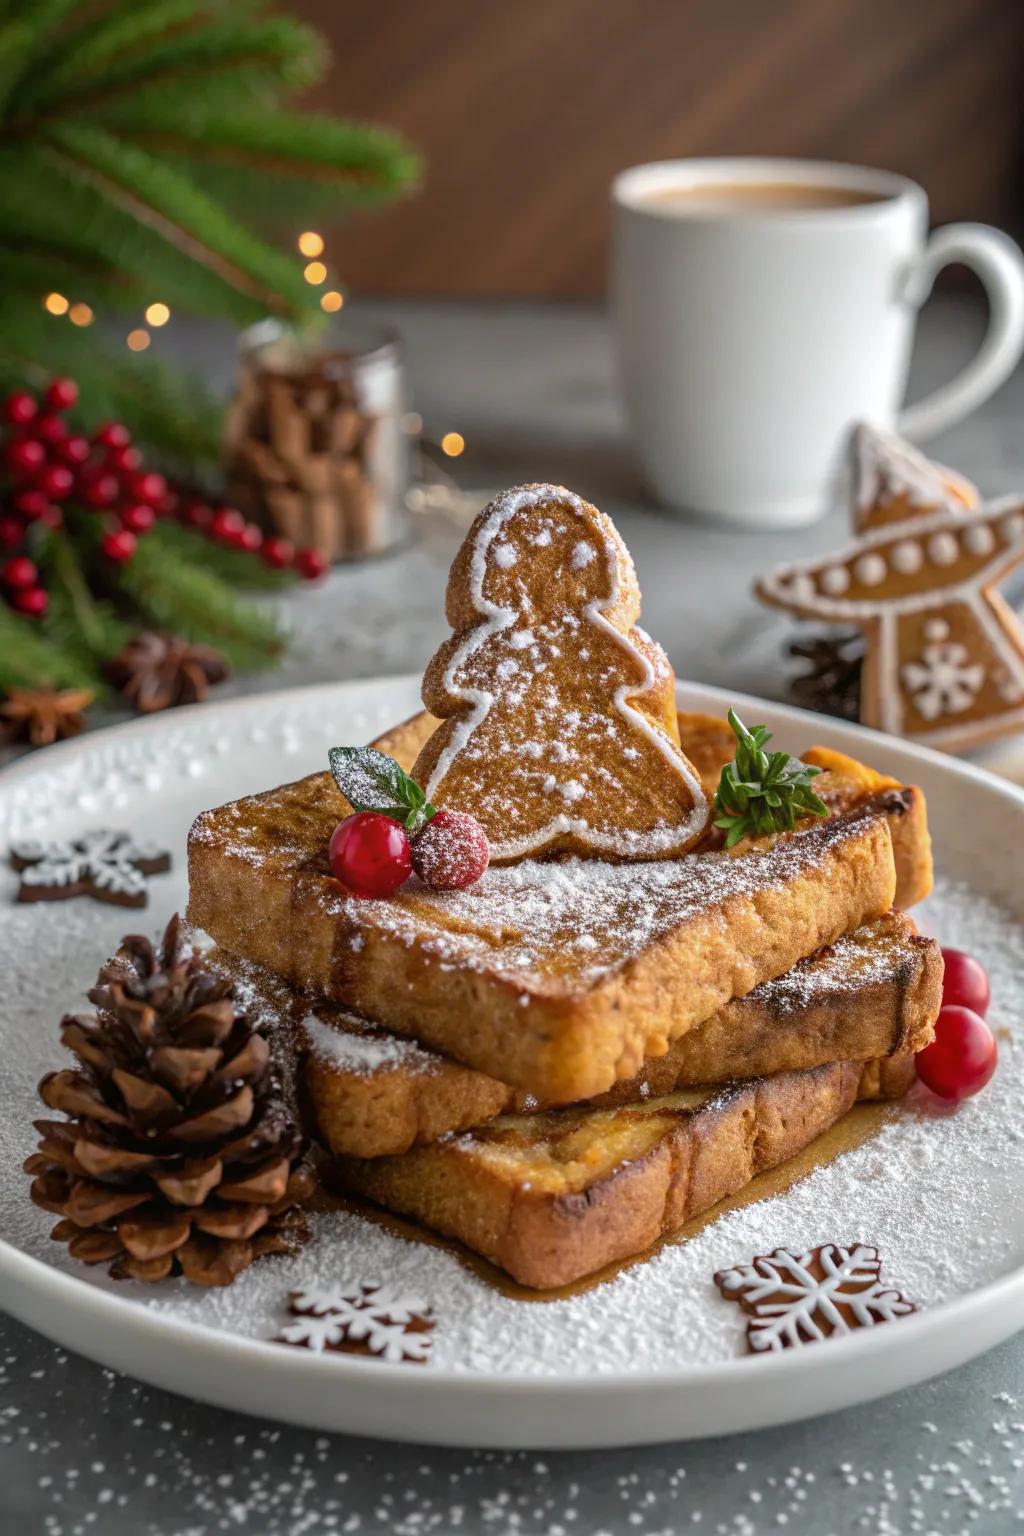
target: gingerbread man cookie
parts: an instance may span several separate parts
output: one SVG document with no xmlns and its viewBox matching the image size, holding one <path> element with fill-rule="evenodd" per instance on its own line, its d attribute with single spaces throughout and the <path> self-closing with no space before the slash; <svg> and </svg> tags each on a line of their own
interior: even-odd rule
<svg viewBox="0 0 1024 1536">
<path fill-rule="evenodd" d="M 494 863 L 559 852 L 637 861 L 677 856 L 697 841 L 708 819 L 708 804 L 697 773 L 679 747 L 672 671 L 662 651 L 635 624 L 641 605 L 632 559 L 609 519 L 573 493 L 553 485 L 527 485 L 506 492 L 478 515 L 452 566 L 445 611 L 454 632 L 426 668 L 423 702 L 443 722 L 422 748 L 412 772 L 433 804 L 469 811 L 484 825 Z"/>
<path fill-rule="evenodd" d="M 952 751 L 1024 727 L 1024 633 L 1016 616 L 994 588 L 1024 559 L 1024 498 L 1017 495 L 979 506 L 975 488 L 953 472 L 931 464 L 908 444 L 863 426 L 855 436 L 853 523 L 859 538 L 837 554 L 779 568 L 756 584 L 757 595 L 768 604 L 836 625 L 853 625 L 863 633 L 866 647 L 861 682 L 860 719 L 866 724 Z"/>
</svg>

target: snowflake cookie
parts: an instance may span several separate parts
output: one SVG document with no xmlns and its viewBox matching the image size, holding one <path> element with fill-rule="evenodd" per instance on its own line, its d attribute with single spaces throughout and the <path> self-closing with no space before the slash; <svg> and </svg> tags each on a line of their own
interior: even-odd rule
<svg viewBox="0 0 1024 1536">
<path fill-rule="evenodd" d="M 726 1300 L 735 1300 L 748 1316 L 747 1343 L 752 1353 L 777 1352 L 892 1320 L 916 1311 L 916 1306 L 895 1290 L 884 1288 L 880 1279 L 881 1258 L 872 1246 L 827 1244 L 800 1254 L 779 1248 L 773 1254 L 755 1257 L 749 1264 L 717 1272 L 713 1279 Z"/>
<path fill-rule="evenodd" d="M 27 839 L 13 843 L 9 850 L 11 867 L 22 876 L 17 898 L 18 902 L 59 901 L 86 894 L 98 901 L 130 908 L 144 908 L 148 900 L 146 877 L 167 872 L 171 867 L 171 855 L 152 844 L 136 842 L 128 832 L 98 829 L 74 839 L 46 843 Z"/>
<path fill-rule="evenodd" d="M 389 1363 L 409 1362 L 424 1363 L 429 1356 L 435 1322 L 432 1310 L 426 1300 L 388 1284 L 339 1284 L 290 1292 L 288 1305 L 293 1320 L 283 1327 L 276 1341 L 317 1352 L 341 1352 L 373 1356 Z"/>
</svg>

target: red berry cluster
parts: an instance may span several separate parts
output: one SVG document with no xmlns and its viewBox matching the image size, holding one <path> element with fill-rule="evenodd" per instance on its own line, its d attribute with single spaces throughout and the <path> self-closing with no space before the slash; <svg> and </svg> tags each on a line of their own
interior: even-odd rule
<svg viewBox="0 0 1024 1536">
<path fill-rule="evenodd" d="M 139 539 L 149 532 L 160 517 L 178 517 L 221 543 L 259 555 L 272 568 L 293 567 L 304 579 L 313 580 L 325 575 L 328 563 L 321 551 L 310 548 L 296 551 L 286 539 L 264 537 L 260 529 L 231 507 L 211 508 L 193 500 L 182 510 L 181 499 L 161 474 L 146 469 L 125 425 L 111 421 L 89 437 L 74 432 L 64 416 L 78 402 L 78 386 L 71 378 L 56 378 L 39 399 L 25 390 L 9 394 L 0 407 L 5 428 L 2 455 L 7 481 L 0 518 L 0 552 L 18 550 L 34 524 L 53 529 L 61 528 L 68 504 L 79 506 L 103 518 L 102 555 L 114 565 L 132 560 Z M 0 590 L 12 608 L 38 618 L 46 612 L 48 598 L 33 560 L 21 552 L 0 565 Z"/>
<path fill-rule="evenodd" d="M 290 541 L 282 537 L 265 535 L 255 523 L 247 522 L 241 512 L 229 506 L 212 506 L 200 500 L 192 499 L 185 504 L 181 518 L 186 524 L 220 544 L 259 555 L 268 567 L 280 570 L 292 568 L 305 580 L 317 580 L 326 574 L 330 563 L 323 552 L 313 547 L 296 549 Z"/>
<path fill-rule="evenodd" d="M 377 811 L 356 812 L 339 823 L 331 837 L 328 853 L 332 874 L 355 895 L 368 898 L 392 896 L 414 871 L 434 890 L 462 889 L 478 880 L 487 868 L 490 852 L 486 834 L 473 815 L 444 808 L 437 810 L 423 828 L 411 838 L 400 821 Z"/>
<path fill-rule="evenodd" d="M 944 972 L 942 1004 L 936 1020 L 934 1041 L 916 1056 L 917 1074 L 921 1081 L 940 1097 L 956 1101 L 972 1096 L 986 1086 L 995 1071 L 998 1055 L 996 1040 L 985 1019 L 991 996 L 990 980 L 981 964 L 969 954 L 954 948 L 943 948 Z"/>
</svg>

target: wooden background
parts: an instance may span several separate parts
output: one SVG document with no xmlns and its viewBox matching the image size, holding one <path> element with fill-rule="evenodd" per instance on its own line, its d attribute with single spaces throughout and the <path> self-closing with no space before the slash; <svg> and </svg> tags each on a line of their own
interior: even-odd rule
<svg viewBox="0 0 1024 1536">
<path fill-rule="evenodd" d="M 399 128 L 426 160 L 422 191 L 402 206 L 353 222 L 331 242 L 330 253 L 346 285 L 362 293 L 592 295 L 603 287 L 608 223 L 607 186 L 616 170 L 645 159 L 689 155 L 761 152 L 850 159 L 903 171 L 929 188 L 935 222 L 966 218 L 1019 226 L 1024 184 L 1024 0 L 291 0 L 290 7 L 323 29 L 334 51 L 334 69 L 312 99 L 339 111 Z"/>
</svg>

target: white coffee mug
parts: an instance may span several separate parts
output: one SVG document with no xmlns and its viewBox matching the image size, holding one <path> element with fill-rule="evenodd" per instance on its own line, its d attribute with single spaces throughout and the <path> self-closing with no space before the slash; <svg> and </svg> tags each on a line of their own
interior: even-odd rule
<svg viewBox="0 0 1024 1536">
<path fill-rule="evenodd" d="M 624 171 L 613 182 L 614 232 L 612 299 L 621 377 L 632 432 L 651 490 L 662 503 L 736 523 L 767 528 L 804 525 L 826 512 L 842 481 L 851 426 L 861 419 L 924 441 L 970 413 L 1008 377 L 1024 351 L 1024 257 L 1009 236 L 977 223 L 945 226 L 928 238 L 928 202 L 922 187 L 899 175 L 844 164 L 756 157 L 659 162 Z M 991 320 L 981 350 L 953 381 L 901 412 L 917 313 L 941 267 L 959 261 L 974 269 L 987 291 Z M 820 190 L 819 205 L 771 201 L 771 188 Z M 760 185 L 748 200 L 717 195 Z"/>
</svg>

